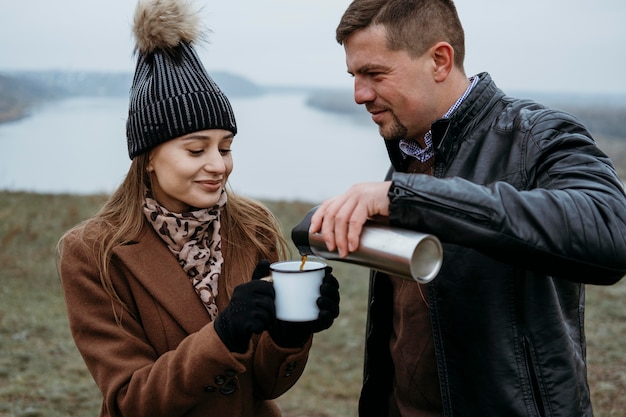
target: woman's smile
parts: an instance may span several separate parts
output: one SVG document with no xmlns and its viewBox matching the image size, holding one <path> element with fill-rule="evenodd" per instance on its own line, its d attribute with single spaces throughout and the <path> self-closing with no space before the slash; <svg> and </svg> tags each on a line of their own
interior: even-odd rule
<svg viewBox="0 0 626 417">
<path fill-rule="evenodd" d="M 193 181 L 203 189 L 209 192 L 215 192 L 220 190 L 223 184 L 223 180 L 195 180 L 197 181 Z"/>
</svg>

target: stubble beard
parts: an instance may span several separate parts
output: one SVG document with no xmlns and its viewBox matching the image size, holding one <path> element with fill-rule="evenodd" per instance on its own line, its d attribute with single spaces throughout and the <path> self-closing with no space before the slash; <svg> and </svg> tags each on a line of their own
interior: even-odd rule
<svg viewBox="0 0 626 417">
<path fill-rule="evenodd" d="M 392 114 L 393 118 L 393 122 L 390 126 L 386 127 L 383 125 L 379 125 L 379 132 L 383 139 L 389 141 L 405 139 L 408 131 L 406 127 Z"/>
</svg>

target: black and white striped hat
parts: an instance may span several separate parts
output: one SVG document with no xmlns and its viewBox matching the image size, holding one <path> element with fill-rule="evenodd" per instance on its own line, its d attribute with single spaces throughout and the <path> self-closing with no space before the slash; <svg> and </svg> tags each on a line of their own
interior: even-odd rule
<svg viewBox="0 0 626 417">
<path fill-rule="evenodd" d="M 198 23 L 198 17 L 184 0 L 140 0 L 135 13 L 134 30 L 138 60 L 130 93 L 130 100 L 127 124 L 127 142 L 129 155 L 131 159 L 168 140 L 196 131 L 208 129 L 225 129 L 237 134 L 237 129 L 234 114 L 228 99 L 208 74 L 193 47 L 193 43 L 201 36 Z"/>
</svg>

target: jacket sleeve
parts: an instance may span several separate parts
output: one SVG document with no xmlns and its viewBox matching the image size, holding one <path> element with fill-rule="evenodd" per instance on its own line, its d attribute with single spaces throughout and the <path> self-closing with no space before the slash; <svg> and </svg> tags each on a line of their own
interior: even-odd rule
<svg viewBox="0 0 626 417">
<path fill-rule="evenodd" d="M 501 154 L 493 154 L 500 144 L 489 147 L 485 144 L 470 170 L 464 169 L 467 176 L 462 174 L 440 178 L 423 175 L 393 173 L 390 191 L 390 224 L 434 234 L 444 242 L 472 248 L 501 261 L 532 270 L 578 282 L 597 284 L 613 284 L 626 275 L 626 200 L 623 187 L 609 159 L 595 144 L 585 129 L 573 118 L 566 114 L 543 111 L 506 139 L 514 142 L 515 151 Z M 459 154 L 472 153 L 463 148 L 476 145 L 469 143 L 460 145 Z M 480 178 L 489 178 L 483 182 L 474 180 L 475 172 L 481 172 Z"/>
<path fill-rule="evenodd" d="M 232 409 L 232 415 L 240 415 L 235 410 L 242 407 L 240 403 L 278 396 L 297 381 L 298 373 L 286 375 L 284 370 L 294 361 L 303 368 L 309 350 L 291 351 L 276 349 L 260 358 L 268 361 L 262 365 L 254 363 L 256 337 L 245 354 L 231 354 L 217 335 L 211 322 L 188 335 L 181 329 L 168 334 L 181 333 L 181 340 L 156 341 L 145 331 L 132 285 L 123 266 L 113 267 L 111 273 L 116 292 L 129 309 L 124 311 L 116 304 L 118 323 L 113 313 L 111 298 L 104 290 L 86 245 L 71 235 L 65 239 L 60 265 L 60 271 L 72 336 L 104 399 L 104 415 L 141 417 L 174 416 L 184 415 L 197 407 L 221 413 Z M 269 349 L 261 336 L 260 347 L 264 352 Z M 176 345 L 170 350 L 162 352 L 164 346 Z M 254 391 L 269 386 L 273 388 Z"/>
</svg>

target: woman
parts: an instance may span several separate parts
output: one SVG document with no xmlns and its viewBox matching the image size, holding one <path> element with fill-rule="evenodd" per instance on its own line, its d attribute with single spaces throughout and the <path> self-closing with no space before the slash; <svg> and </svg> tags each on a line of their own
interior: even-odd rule
<svg viewBox="0 0 626 417">
<path fill-rule="evenodd" d="M 137 6 L 134 28 L 138 61 L 131 91 L 127 136 L 131 166 L 125 179 L 99 213 L 66 233 L 60 241 L 59 271 L 64 290 L 72 334 L 78 348 L 104 397 L 100 416 L 281 416 L 274 399 L 289 389 L 304 371 L 313 333 L 329 328 L 339 311 L 338 283 L 328 267 L 321 289 L 319 319 L 308 323 L 285 323 L 275 319 L 273 284 L 260 278 L 269 275 L 269 263 L 283 258 L 287 248 L 276 219 L 263 205 L 227 190 L 227 180 L 233 168 L 231 146 L 237 130 L 230 102 L 205 71 L 191 44 L 200 37 L 196 16 L 185 3 L 174 0 L 154 0 Z"/>
</svg>

